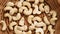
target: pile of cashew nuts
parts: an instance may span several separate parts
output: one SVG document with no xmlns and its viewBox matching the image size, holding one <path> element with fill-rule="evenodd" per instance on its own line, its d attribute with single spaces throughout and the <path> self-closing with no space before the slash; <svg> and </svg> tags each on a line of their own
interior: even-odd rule
<svg viewBox="0 0 60 34">
<path fill-rule="evenodd" d="M 14 3 L 13 2 L 7 2 L 6 7 L 4 8 L 4 11 L 5 13 L 4 13 L 4 16 L 5 18 L 8 18 L 11 23 L 9 24 L 9 28 L 10 30 L 14 31 L 15 34 L 32 34 L 32 31 L 34 31 L 35 32 L 35 34 L 45 34 L 45 31 L 48 30 L 50 32 L 50 34 L 54 34 L 55 31 L 55 28 L 52 27 L 55 26 L 56 23 L 56 20 L 57 20 L 57 14 L 56 11 L 50 9 L 50 7 L 47 4 L 45 4 L 44 0 L 20 0 Z M 7 28 L 7 25 L 6 23 L 5 20 L 1 20 L 0 23 L 4 26 L 2 27 L 2 31 L 6 31 Z M 18 23 L 16 21 L 18 21 Z M 50 17 L 50 19 L 49 18 Z M 26 21 L 28 21 L 26 22 Z M 26 23 L 28 23 L 26 24 Z M 27 24 L 29 24 L 27 25 Z"/>
</svg>

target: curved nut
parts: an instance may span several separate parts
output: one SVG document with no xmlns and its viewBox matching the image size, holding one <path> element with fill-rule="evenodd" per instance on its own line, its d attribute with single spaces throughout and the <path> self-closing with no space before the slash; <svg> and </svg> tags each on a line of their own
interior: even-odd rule
<svg viewBox="0 0 60 34">
<path fill-rule="evenodd" d="M 52 10 L 51 9 L 50 14 L 51 14 L 53 18 L 57 16 L 57 15 L 56 11 Z"/>
<path fill-rule="evenodd" d="M 43 16 L 45 17 L 43 18 L 45 23 L 48 25 L 50 24 L 49 19 L 48 21 L 47 16 Z"/>
<path fill-rule="evenodd" d="M 13 2 L 9 2 L 8 1 L 7 6 L 14 6 L 14 3 Z"/>
<path fill-rule="evenodd" d="M 37 27 L 43 27 L 44 32 L 46 29 L 46 24 L 42 22 L 39 22 L 39 23 L 36 21 L 34 21 L 34 25 Z"/>
<path fill-rule="evenodd" d="M 14 30 L 15 34 L 23 34 L 23 32 L 19 30 L 17 24 L 14 28 Z"/>
<path fill-rule="evenodd" d="M 44 30 L 41 28 L 36 28 L 36 32 L 35 30 L 36 34 L 41 34 L 39 33 L 44 34 Z"/>
<path fill-rule="evenodd" d="M 29 8 L 29 10 L 25 10 L 23 13 L 26 15 L 31 15 L 32 13 L 32 8 Z"/>
<path fill-rule="evenodd" d="M 33 3 L 33 7 L 35 7 L 34 11 L 33 9 L 33 14 L 41 14 L 41 11 L 38 10 L 38 6 L 34 4 Z"/>
<path fill-rule="evenodd" d="M 12 20 L 12 16 L 8 13 L 7 12 L 4 16 L 4 17 L 8 17 L 10 22 Z"/>
<path fill-rule="evenodd" d="M 23 26 L 24 25 L 24 21 L 25 21 L 23 16 L 19 22 L 19 25 Z"/>
<path fill-rule="evenodd" d="M 42 18 L 38 17 L 40 16 L 35 16 L 33 19 L 33 21 L 37 21 L 36 20 L 40 22 L 42 21 Z"/>
<path fill-rule="evenodd" d="M 32 21 L 34 17 L 35 16 L 32 15 L 28 16 L 28 23 L 31 24 L 32 24 Z"/>
<path fill-rule="evenodd" d="M 0 23 L 3 25 L 2 30 L 3 31 L 5 31 L 7 28 L 6 22 L 3 20 L 1 20 Z"/>
<path fill-rule="evenodd" d="M 10 10 L 14 8 L 11 8 L 13 7 L 7 6 L 3 9 L 6 11 L 6 10 Z"/>
<path fill-rule="evenodd" d="M 44 7 L 44 3 L 41 3 L 39 6 L 39 10 L 42 12 L 44 12 L 44 8 L 42 7 Z"/>
<path fill-rule="evenodd" d="M 48 5 L 44 6 L 45 12 L 45 13 L 49 13 L 50 8 L 49 7 Z"/>
<path fill-rule="evenodd" d="M 29 2 L 25 1 L 23 2 L 23 6 L 28 6 L 26 7 L 31 8 L 31 4 Z"/>
<path fill-rule="evenodd" d="M 15 20 L 19 20 L 21 17 L 20 13 L 19 12 L 17 15 L 12 17 L 14 21 Z"/>
<path fill-rule="evenodd" d="M 51 18 L 50 21 L 51 24 L 54 25 L 55 25 L 55 20 L 56 22 L 57 18 Z"/>
<path fill-rule="evenodd" d="M 11 22 L 9 26 L 10 29 L 13 30 L 13 26 L 17 25 L 17 23 L 15 22 Z"/>
<path fill-rule="evenodd" d="M 55 30 L 53 28 L 52 30 L 52 25 L 50 25 L 49 24 L 48 29 L 50 32 L 50 34 L 54 34 Z"/>
<path fill-rule="evenodd" d="M 14 8 L 10 10 L 10 15 L 14 15 L 12 14 L 17 13 L 17 8 Z"/>
<path fill-rule="evenodd" d="M 39 0 L 35 0 L 34 4 L 38 4 L 39 2 Z"/>
<path fill-rule="evenodd" d="M 30 29 L 27 33 L 26 31 L 26 34 L 32 34 L 32 31 Z"/>
</svg>

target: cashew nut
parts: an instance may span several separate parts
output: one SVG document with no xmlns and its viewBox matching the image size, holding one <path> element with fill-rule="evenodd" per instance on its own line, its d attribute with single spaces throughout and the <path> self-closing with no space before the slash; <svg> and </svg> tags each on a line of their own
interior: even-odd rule
<svg viewBox="0 0 60 34">
<path fill-rule="evenodd" d="M 32 21 L 34 17 L 33 15 L 29 15 L 28 18 L 28 23 L 31 24 L 32 24 Z"/>
<path fill-rule="evenodd" d="M 10 10 L 10 15 L 14 15 L 12 14 L 17 13 L 17 8 L 14 8 Z"/>
<path fill-rule="evenodd" d="M 7 6 L 14 6 L 14 3 L 13 2 L 9 2 L 8 1 Z"/>
<path fill-rule="evenodd" d="M 8 13 L 7 12 L 4 16 L 4 17 L 8 17 L 10 22 L 12 20 L 12 16 Z"/>
<path fill-rule="evenodd" d="M 28 6 L 26 7 L 31 8 L 31 4 L 29 2 L 25 1 L 23 2 L 23 6 Z"/>
<path fill-rule="evenodd" d="M 39 23 L 36 21 L 34 21 L 34 25 L 37 27 L 43 27 L 44 32 L 46 29 L 46 24 L 42 22 L 39 22 Z"/>
<path fill-rule="evenodd" d="M 50 14 L 53 16 L 51 17 L 56 17 L 57 15 L 56 11 L 52 10 L 51 9 Z"/>
<path fill-rule="evenodd" d="M 6 10 L 10 10 L 14 8 L 11 8 L 13 7 L 7 6 L 3 9 L 6 11 Z"/>
<path fill-rule="evenodd" d="M 38 16 L 35 16 L 33 19 L 33 21 L 37 21 L 36 20 L 40 22 L 41 20 L 42 22 L 42 18 Z"/>
<path fill-rule="evenodd" d="M 44 8 L 45 9 L 45 13 L 49 13 L 49 11 L 50 9 L 48 5 L 45 5 Z"/>
<path fill-rule="evenodd" d="M 24 18 L 23 16 L 19 22 L 19 25 L 22 25 L 23 27 L 24 23 Z"/>
<path fill-rule="evenodd" d="M 7 27 L 6 22 L 3 20 L 1 20 L 0 23 L 3 25 L 2 30 L 3 31 L 5 31 Z"/>
<path fill-rule="evenodd" d="M 32 31 L 30 29 L 27 33 L 26 31 L 26 34 L 32 34 Z"/>
<path fill-rule="evenodd" d="M 14 28 L 14 30 L 15 34 L 23 34 L 23 32 L 19 30 L 17 24 Z"/>
<path fill-rule="evenodd" d="M 39 10 L 42 12 L 44 12 L 44 3 L 41 3 L 39 6 Z"/>
<path fill-rule="evenodd" d="M 49 24 L 48 29 L 50 32 L 50 34 L 54 34 L 55 30 L 53 28 L 52 30 L 52 25 L 50 25 Z"/>
<path fill-rule="evenodd" d="M 34 4 L 38 4 L 39 2 L 39 0 L 35 0 Z"/>
<path fill-rule="evenodd" d="M 36 32 L 35 30 L 36 34 L 41 34 L 39 33 L 44 34 L 44 30 L 41 28 L 36 28 Z"/>
<path fill-rule="evenodd" d="M 21 17 L 20 13 L 19 12 L 17 15 L 12 17 L 14 21 L 15 20 L 19 20 Z"/>
<path fill-rule="evenodd" d="M 45 17 L 43 18 L 45 23 L 48 25 L 50 24 L 49 19 L 48 21 L 47 16 L 43 16 Z"/>
<path fill-rule="evenodd" d="M 35 7 L 34 12 L 33 10 L 33 14 L 40 14 L 42 13 L 38 10 L 38 6 L 34 4 L 33 3 L 33 7 Z"/>
<path fill-rule="evenodd" d="M 51 24 L 54 25 L 55 25 L 55 20 L 56 22 L 57 18 L 51 18 L 50 21 Z"/>
<path fill-rule="evenodd" d="M 9 26 L 10 29 L 13 30 L 13 26 L 17 25 L 17 23 L 15 22 L 11 22 Z"/>
</svg>

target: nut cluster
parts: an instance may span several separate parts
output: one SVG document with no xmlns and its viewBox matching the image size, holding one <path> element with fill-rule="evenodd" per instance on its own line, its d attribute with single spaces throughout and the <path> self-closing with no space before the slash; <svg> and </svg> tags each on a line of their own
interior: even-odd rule
<svg viewBox="0 0 60 34">
<path fill-rule="evenodd" d="M 9 2 L 7 3 L 5 8 L 4 9 L 4 13 L 5 11 L 4 16 L 5 18 L 9 18 L 10 23 L 11 22 L 9 26 L 9 29 L 14 31 L 15 33 L 16 34 L 32 34 L 32 30 L 35 30 L 34 32 L 36 33 L 34 34 L 41 34 L 39 33 L 43 34 L 44 34 L 44 33 L 47 29 L 48 27 L 48 32 L 49 30 L 50 34 L 54 34 L 55 30 L 54 28 L 53 30 L 53 26 L 55 26 L 55 21 L 57 20 L 57 16 L 56 18 L 57 14 L 56 11 L 52 10 L 50 10 L 50 7 L 46 4 L 45 4 L 44 0 L 29 0 L 23 1 L 25 0 L 21 0 L 15 3 L 11 2 Z M 2 31 L 5 31 L 7 27 L 5 20 L 1 20 L 0 23 L 2 23 L 3 27 L 2 26 Z M 24 23 L 27 23 L 25 21 L 29 22 L 28 23 L 28 25 Z M 42 13 L 43 17 L 40 16 Z M 18 21 L 19 21 L 19 23 L 15 22 Z M 50 18 L 50 19 L 47 18 L 51 17 Z M 33 3 L 32 4 L 32 2 L 33 2 Z M 26 17 L 26 18 L 25 19 L 25 17 Z M 13 28 L 13 26 L 14 26 L 14 27 Z"/>
</svg>

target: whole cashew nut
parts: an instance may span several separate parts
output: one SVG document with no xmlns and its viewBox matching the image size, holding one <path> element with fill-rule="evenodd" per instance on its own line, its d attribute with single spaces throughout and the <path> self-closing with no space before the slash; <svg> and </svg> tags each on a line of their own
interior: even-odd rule
<svg viewBox="0 0 60 34">
<path fill-rule="evenodd" d="M 13 26 L 17 25 L 17 23 L 15 22 L 11 22 L 9 26 L 10 29 L 13 30 Z"/>
<path fill-rule="evenodd" d="M 44 12 L 44 6 L 43 8 L 44 4 L 45 3 L 41 3 L 39 6 L 39 10 L 42 12 Z"/>
<path fill-rule="evenodd" d="M 46 24 L 42 22 L 39 22 L 39 23 L 36 21 L 34 21 L 34 25 L 37 27 L 43 27 L 44 32 L 46 29 Z"/>
<path fill-rule="evenodd" d="M 34 11 L 33 9 L 33 14 L 41 14 L 41 11 L 38 10 L 38 6 L 34 4 L 33 3 L 33 7 L 35 7 Z"/>
<path fill-rule="evenodd" d="M 10 22 L 12 20 L 12 16 L 8 13 L 7 12 L 4 16 L 4 17 L 8 17 Z"/>
<path fill-rule="evenodd" d="M 20 13 L 19 12 L 17 15 L 12 17 L 14 21 L 15 20 L 19 20 L 21 17 Z"/>
<path fill-rule="evenodd" d="M 7 6 L 14 6 L 14 3 L 13 2 L 9 2 L 8 1 Z"/>
<path fill-rule="evenodd" d="M 24 21 L 25 21 L 23 16 L 19 22 L 19 25 L 23 26 L 24 25 Z"/>
<path fill-rule="evenodd" d="M 43 16 L 45 17 L 43 18 L 45 23 L 48 25 L 50 24 L 50 23 L 47 18 L 47 16 Z"/>
<path fill-rule="evenodd" d="M 44 34 L 44 30 L 41 28 L 36 28 L 36 32 L 35 30 L 36 34 L 42 33 L 40 34 Z"/>
<path fill-rule="evenodd" d="M 52 25 L 50 25 L 49 24 L 48 29 L 50 32 L 50 34 L 54 34 L 55 30 L 53 28 L 52 30 Z"/>
<path fill-rule="evenodd" d="M 2 30 L 3 31 L 5 31 L 7 27 L 6 22 L 3 20 L 1 20 L 0 23 L 3 25 Z"/>
<path fill-rule="evenodd" d="M 28 23 L 31 24 L 32 24 L 32 21 L 34 17 L 33 15 L 29 15 L 28 18 Z"/>
</svg>

